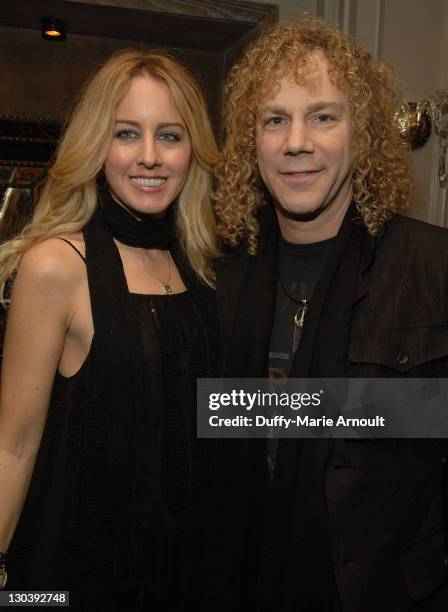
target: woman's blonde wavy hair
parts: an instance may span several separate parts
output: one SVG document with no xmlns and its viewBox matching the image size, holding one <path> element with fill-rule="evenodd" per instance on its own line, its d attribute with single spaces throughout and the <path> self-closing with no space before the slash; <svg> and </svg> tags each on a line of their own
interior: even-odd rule
<svg viewBox="0 0 448 612">
<path fill-rule="evenodd" d="M 96 209 L 97 203 L 96 178 L 102 169 L 113 134 L 117 107 L 129 88 L 133 77 L 146 75 L 159 79 L 167 85 L 176 106 L 188 129 L 192 146 L 192 157 L 187 179 L 178 199 L 176 223 L 179 241 L 192 267 L 200 278 L 208 284 L 213 282 L 211 259 L 218 254 L 215 235 L 215 222 L 210 199 L 210 179 L 218 154 L 203 95 L 196 81 L 189 70 L 164 53 L 126 50 L 113 55 L 93 76 L 82 91 L 58 148 L 56 158 L 31 221 L 19 235 L 0 246 L 0 283 L 12 275 L 18 265 L 23 254 L 32 246 L 48 238 L 79 231 L 87 224 Z"/>
<path fill-rule="evenodd" d="M 410 188 L 408 148 L 399 135 L 395 114 L 402 102 L 390 67 L 374 61 L 367 50 L 359 48 L 343 34 L 321 21 L 308 18 L 303 18 L 295 23 L 277 25 L 254 41 L 230 73 L 226 89 L 227 99 L 224 117 L 227 137 L 216 171 L 218 181 L 215 197 L 215 208 L 218 218 L 218 233 L 227 244 L 235 245 L 245 240 L 250 254 L 256 254 L 258 230 L 257 211 L 267 200 L 267 193 L 257 170 L 255 132 L 257 113 L 261 103 L 275 90 L 283 76 L 290 76 L 299 84 L 305 84 L 313 67 L 310 57 L 315 50 L 322 50 L 329 63 L 330 77 L 334 85 L 347 91 L 354 124 L 353 197 L 359 212 L 369 232 L 374 235 L 380 231 L 383 223 L 407 204 Z"/>
</svg>

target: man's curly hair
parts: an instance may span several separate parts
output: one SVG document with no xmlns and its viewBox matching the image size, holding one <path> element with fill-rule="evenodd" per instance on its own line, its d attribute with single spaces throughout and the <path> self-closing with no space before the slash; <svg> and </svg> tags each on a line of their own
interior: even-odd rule
<svg viewBox="0 0 448 612">
<path fill-rule="evenodd" d="M 256 122 L 259 106 L 275 89 L 284 75 L 291 76 L 298 84 L 304 84 L 310 76 L 310 54 L 321 49 L 329 63 L 330 79 L 336 87 L 347 92 L 354 124 L 353 197 L 361 217 L 372 235 L 377 234 L 386 220 L 404 208 L 408 199 L 411 183 L 409 176 L 409 149 L 400 136 L 395 114 L 402 103 L 391 68 L 384 64 L 374 61 L 367 50 L 360 48 L 343 34 L 321 21 L 304 17 L 295 23 L 277 25 L 254 41 L 230 72 L 226 89 L 225 124 L 227 139 L 217 166 L 217 185 L 215 200 L 219 234 L 227 244 L 234 245 L 246 241 L 250 253 L 256 253 L 258 231 L 257 210 L 266 203 L 268 194 L 258 173 L 256 157 Z"/>
</svg>

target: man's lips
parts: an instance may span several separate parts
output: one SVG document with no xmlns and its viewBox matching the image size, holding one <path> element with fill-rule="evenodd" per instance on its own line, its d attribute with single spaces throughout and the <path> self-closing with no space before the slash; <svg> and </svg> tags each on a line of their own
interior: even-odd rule
<svg viewBox="0 0 448 612">
<path fill-rule="evenodd" d="M 321 169 L 309 169 L 307 170 L 302 170 L 298 171 L 298 170 L 285 171 L 281 171 L 280 174 L 289 176 L 290 175 L 302 175 L 315 174 L 321 171 Z"/>
<path fill-rule="evenodd" d="M 319 176 L 322 171 L 322 168 L 317 170 L 292 171 L 283 171 L 279 172 L 279 175 L 286 180 L 292 182 L 305 182 L 310 180 L 314 180 L 318 176 Z"/>
</svg>

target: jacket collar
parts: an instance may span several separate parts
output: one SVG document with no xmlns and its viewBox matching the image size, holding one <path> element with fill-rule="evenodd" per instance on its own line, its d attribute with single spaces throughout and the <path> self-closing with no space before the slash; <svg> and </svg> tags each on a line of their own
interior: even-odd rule
<svg viewBox="0 0 448 612">
<path fill-rule="evenodd" d="M 216 263 L 217 276 L 217 297 L 219 322 L 222 336 L 224 340 L 224 354 L 233 345 L 237 345 L 239 340 L 245 338 L 247 342 L 253 342 L 255 335 L 264 335 L 270 339 L 270 325 L 274 314 L 277 274 L 277 239 L 279 231 L 277 218 L 273 205 L 266 204 L 259 211 L 260 234 L 258 255 L 254 256 L 248 254 L 245 244 L 228 250 L 225 257 Z M 357 304 L 368 296 L 368 289 L 365 277 L 373 263 L 377 249 L 383 238 L 383 233 L 373 237 L 368 234 L 356 212 L 356 207 L 353 202 L 348 210 L 340 229 L 334 248 L 340 245 L 350 226 L 354 223 L 360 225 L 363 233 L 359 280 L 353 298 L 353 304 Z M 242 341 L 237 349 L 248 355 L 251 347 L 244 346 Z M 247 306 L 252 296 L 252 301 L 249 314 Z M 255 314 L 258 310 L 259 315 L 258 323 Z M 249 327 L 253 327 L 253 333 L 250 333 Z"/>
</svg>

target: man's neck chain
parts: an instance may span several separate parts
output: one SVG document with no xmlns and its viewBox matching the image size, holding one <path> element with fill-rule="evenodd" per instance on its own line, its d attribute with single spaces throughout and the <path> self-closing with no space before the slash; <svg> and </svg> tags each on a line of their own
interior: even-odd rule
<svg viewBox="0 0 448 612">
<path fill-rule="evenodd" d="M 309 308 L 310 304 L 309 299 L 305 298 L 296 298 L 287 287 L 286 283 L 279 269 L 278 273 L 280 281 L 283 289 L 287 296 L 295 303 L 299 306 L 294 316 L 294 323 L 297 328 L 303 328 L 305 316 Z"/>
</svg>

